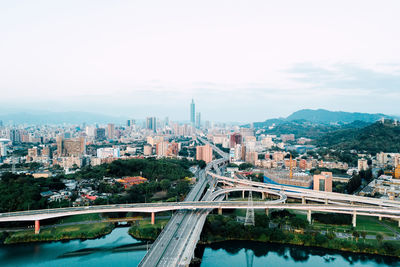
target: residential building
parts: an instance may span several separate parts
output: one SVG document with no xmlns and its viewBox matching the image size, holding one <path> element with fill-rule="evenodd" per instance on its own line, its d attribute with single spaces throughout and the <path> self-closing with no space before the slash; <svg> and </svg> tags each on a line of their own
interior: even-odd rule
<svg viewBox="0 0 400 267">
<path fill-rule="evenodd" d="M 208 145 L 201 146 L 197 146 L 196 149 L 196 160 L 202 160 L 208 163 L 212 161 L 213 151 L 211 146 L 207 144 Z"/>
<path fill-rule="evenodd" d="M 332 192 L 332 173 L 330 172 L 321 172 L 321 174 L 314 175 L 313 180 L 313 189 L 319 191 Z"/>
</svg>

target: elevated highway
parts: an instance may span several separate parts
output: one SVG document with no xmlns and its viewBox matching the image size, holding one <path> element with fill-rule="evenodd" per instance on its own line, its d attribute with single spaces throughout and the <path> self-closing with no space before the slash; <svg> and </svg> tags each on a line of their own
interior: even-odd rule
<svg viewBox="0 0 400 267">
<path fill-rule="evenodd" d="M 216 174 L 217 173 L 208 172 L 209 175 L 216 178 L 221 183 L 226 184 L 230 186 L 235 186 L 261 188 L 273 190 L 277 191 L 291 198 L 320 202 L 336 204 L 361 204 L 374 205 L 382 207 L 391 207 L 400 208 L 400 202 L 398 201 L 357 196 L 332 192 L 317 191 L 315 190 L 307 189 L 296 187 L 256 182 L 244 179 L 240 179 L 227 177 Z"/>
<path fill-rule="evenodd" d="M 202 229 L 206 217 L 210 209 L 203 209 L 195 211 L 188 211 L 184 209 L 175 214 L 168 223 L 164 229 L 140 263 L 139 266 L 185 266 L 189 264 L 194 253 L 195 245 L 191 246 L 194 242 L 196 245 L 201 232 L 198 232 L 198 229 Z M 227 154 L 211 144 L 212 148 L 222 157 L 207 164 L 206 169 L 198 178 L 198 181 L 195 186 L 190 192 L 184 202 L 204 200 L 208 199 L 209 192 L 203 197 L 204 191 L 207 185 L 214 190 L 217 180 L 206 174 L 213 169 L 217 174 L 221 174 L 219 168 L 227 163 Z M 209 144 L 207 140 L 199 138 L 202 143 Z M 222 198 L 217 197 L 217 199 L 222 200 Z"/>
</svg>

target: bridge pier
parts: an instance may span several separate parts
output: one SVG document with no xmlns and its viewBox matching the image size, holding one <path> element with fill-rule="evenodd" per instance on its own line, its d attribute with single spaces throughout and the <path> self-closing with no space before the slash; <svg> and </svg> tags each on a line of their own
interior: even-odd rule
<svg viewBox="0 0 400 267">
<path fill-rule="evenodd" d="M 267 207 L 265 210 L 265 215 L 269 216 L 269 210 Z M 400 219 L 399 221 L 399 226 L 400 224 Z"/>
<path fill-rule="evenodd" d="M 151 212 L 151 224 L 154 225 L 155 223 L 155 212 Z"/>
<path fill-rule="evenodd" d="M 221 215 L 222 215 L 222 208 L 220 206 L 218 209 L 218 214 Z"/>
<path fill-rule="evenodd" d="M 326 197 L 325 202 L 325 204 L 328 205 L 328 199 Z"/>
<path fill-rule="evenodd" d="M 245 199 L 245 191 L 243 189 L 242 194 L 242 199 Z"/>
<path fill-rule="evenodd" d="M 312 222 L 312 214 L 311 210 L 308 210 L 307 215 L 307 220 L 309 223 L 310 225 Z"/>
<path fill-rule="evenodd" d="M 382 216 L 380 216 L 378 217 L 379 221 L 382 221 Z"/>
<path fill-rule="evenodd" d="M 356 219 L 357 215 L 355 211 L 354 212 L 352 218 L 352 223 L 353 227 L 356 227 Z"/>
<path fill-rule="evenodd" d="M 262 201 L 263 200 L 265 199 L 265 195 L 264 192 L 261 192 Z"/>
<path fill-rule="evenodd" d="M 35 220 L 35 234 L 39 234 L 40 232 L 40 221 L 39 220 Z"/>
<path fill-rule="evenodd" d="M 302 198 L 302 204 L 305 205 L 306 204 L 306 200 L 304 196 Z"/>
<path fill-rule="evenodd" d="M 228 199 L 229 193 L 226 193 L 225 196 L 225 200 L 228 201 Z"/>
<path fill-rule="evenodd" d="M 398 227 L 400 227 L 400 218 L 398 221 Z"/>
</svg>

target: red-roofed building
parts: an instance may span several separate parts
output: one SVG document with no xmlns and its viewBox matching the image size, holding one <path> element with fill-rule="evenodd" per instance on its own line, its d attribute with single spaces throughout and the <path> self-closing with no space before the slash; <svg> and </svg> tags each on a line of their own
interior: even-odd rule
<svg viewBox="0 0 400 267">
<path fill-rule="evenodd" d="M 126 177 L 122 179 L 119 179 L 116 181 L 123 184 L 125 188 L 128 188 L 134 185 L 136 185 L 147 182 L 147 179 L 143 177 L 139 176 L 135 176 L 137 177 Z"/>
</svg>

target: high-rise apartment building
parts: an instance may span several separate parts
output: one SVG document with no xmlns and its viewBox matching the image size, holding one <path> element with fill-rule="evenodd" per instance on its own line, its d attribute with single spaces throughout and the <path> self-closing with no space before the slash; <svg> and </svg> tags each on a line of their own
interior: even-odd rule
<svg viewBox="0 0 400 267">
<path fill-rule="evenodd" d="M 207 144 L 208 145 L 201 146 L 197 146 L 196 149 L 196 160 L 202 160 L 208 163 L 212 161 L 213 151 L 211 146 Z"/>
<path fill-rule="evenodd" d="M 6 139 L 0 138 L 0 157 L 6 157 L 7 155 L 7 146 L 10 140 Z"/>
<path fill-rule="evenodd" d="M 59 157 L 64 156 L 72 156 L 79 157 L 85 154 L 86 152 L 86 142 L 85 137 L 81 137 L 74 139 L 63 139 L 62 136 L 58 136 L 57 139 L 57 154 Z"/>
<path fill-rule="evenodd" d="M 133 119 L 129 119 L 131 120 L 127 120 L 127 127 L 131 127 L 135 125 L 135 120 Z"/>
<path fill-rule="evenodd" d="M 114 139 L 115 135 L 115 125 L 111 123 L 110 122 L 107 126 L 107 138 L 110 139 Z"/>
<path fill-rule="evenodd" d="M 233 133 L 230 137 L 230 148 L 235 148 L 236 145 L 241 144 L 242 144 L 242 136 L 238 133 Z"/>
<path fill-rule="evenodd" d="M 149 156 L 152 155 L 152 151 L 153 149 L 151 145 L 144 145 L 143 149 L 143 153 L 145 156 Z"/>
<path fill-rule="evenodd" d="M 192 101 L 190 105 L 190 121 L 193 127 L 195 124 L 195 104 L 193 98 Z"/>
<path fill-rule="evenodd" d="M 105 129 L 103 128 L 97 128 L 95 131 L 95 139 L 98 141 L 102 141 L 106 139 Z"/>
<path fill-rule="evenodd" d="M 201 128 L 201 114 L 202 113 L 198 112 L 196 114 L 196 128 L 199 129 Z"/>
<path fill-rule="evenodd" d="M 156 144 L 156 152 L 157 156 L 164 157 L 175 157 L 178 155 L 179 149 L 179 144 L 175 142 L 170 143 L 167 141 L 163 141 Z"/>
<path fill-rule="evenodd" d="M 368 160 L 366 159 L 358 159 L 358 171 L 363 171 L 364 169 L 364 171 L 368 170 Z"/>
<path fill-rule="evenodd" d="M 242 137 L 250 136 L 254 136 L 254 129 L 248 128 L 240 128 L 240 133 Z"/>
<path fill-rule="evenodd" d="M 156 132 L 157 128 L 157 122 L 156 117 L 147 117 L 146 120 L 146 129 L 151 130 L 154 132 Z"/>
<path fill-rule="evenodd" d="M 13 144 L 18 143 L 22 142 L 21 141 L 21 137 L 22 135 L 20 131 L 21 130 L 16 129 L 13 129 L 9 130 L 9 138 Z"/>
</svg>

